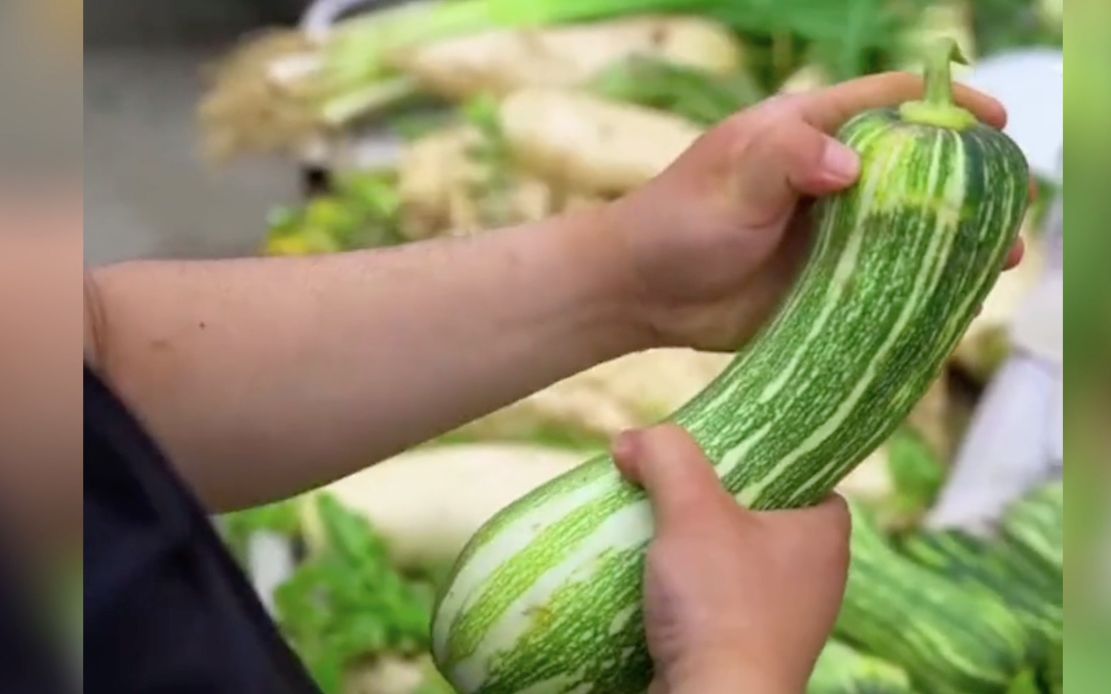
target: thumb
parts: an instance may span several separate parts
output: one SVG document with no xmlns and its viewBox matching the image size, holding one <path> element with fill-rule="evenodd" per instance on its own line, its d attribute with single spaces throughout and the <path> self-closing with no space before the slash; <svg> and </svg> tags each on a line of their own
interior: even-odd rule
<svg viewBox="0 0 1111 694">
<path fill-rule="evenodd" d="M 625 477 L 642 486 L 649 496 L 658 528 L 668 527 L 721 502 L 734 503 L 732 498 L 722 486 L 712 465 L 695 440 L 685 430 L 673 425 L 661 425 L 646 430 L 623 433 L 614 444 L 614 457 L 619 469 Z"/>
<path fill-rule="evenodd" d="M 747 146 L 740 149 L 734 164 L 738 190 L 748 218 L 757 222 L 777 218 L 791 209 L 800 196 L 819 196 L 832 193 L 851 185 L 859 175 L 860 164 L 858 155 L 852 149 L 797 117 L 786 113 L 781 119 L 753 134 Z"/>
</svg>

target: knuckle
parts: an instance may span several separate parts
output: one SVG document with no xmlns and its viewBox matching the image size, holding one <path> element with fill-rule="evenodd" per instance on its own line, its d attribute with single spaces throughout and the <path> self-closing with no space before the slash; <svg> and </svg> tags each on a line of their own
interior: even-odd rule
<svg viewBox="0 0 1111 694">
<path fill-rule="evenodd" d="M 803 144 L 806 133 L 806 129 L 800 120 L 792 119 L 784 119 L 770 126 L 765 134 L 769 147 L 779 152 L 788 152 L 796 150 Z"/>
</svg>

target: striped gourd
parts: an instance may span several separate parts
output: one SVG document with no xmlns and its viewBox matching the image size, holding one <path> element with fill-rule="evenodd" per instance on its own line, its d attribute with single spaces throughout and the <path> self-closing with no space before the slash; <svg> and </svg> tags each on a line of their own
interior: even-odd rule
<svg viewBox="0 0 1111 694">
<path fill-rule="evenodd" d="M 1027 196 L 1027 166 L 1012 141 L 951 104 L 948 45 L 927 67 L 927 100 L 858 115 L 838 135 L 861 155 L 861 179 L 849 190 L 821 201 L 816 219 L 817 238 L 807 266 L 776 317 L 711 385 L 671 417 L 702 444 L 727 489 L 749 508 L 764 509 L 806 506 L 819 500 L 892 432 L 926 390 L 994 282 L 1015 239 Z M 468 544 L 440 601 L 433 627 L 434 656 L 443 673 L 461 692 L 635 692 L 644 690 L 653 672 L 645 644 L 640 603 L 643 561 L 654 523 L 644 492 L 622 481 L 608 456 L 601 456 L 531 492 L 492 518 Z"/>
<path fill-rule="evenodd" d="M 1002 528 L 1004 538 L 1015 547 L 1024 552 L 1054 576 L 1060 584 L 1063 579 L 1064 521 L 1063 516 L 1064 493 L 1062 480 L 1058 479 L 1042 486 L 1017 502 L 1004 513 Z"/>
<path fill-rule="evenodd" d="M 1017 682 L 1030 676 L 1031 639 L 1025 626 L 1002 600 L 987 591 L 968 590 L 898 554 L 879 533 L 869 518 L 853 509 L 852 558 L 844 599 L 835 630 L 837 636 L 905 669 L 916 690 L 938 694 L 1006 693 Z"/>
<path fill-rule="evenodd" d="M 1044 692 L 1051 694 L 1060 694 L 1064 691 L 1063 652 L 1063 640 L 1050 644 L 1045 660 L 1039 674 L 1039 681 Z"/>
<path fill-rule="evenodd" d="M 901 668 L 874 656 L 862 653 L 838 640 L 829 640 L 817 660 L 805 694 L 912 694 L 909 678 Z"/>
<path fill-rule="evenodd" d="M 958 530 L 917 532 L 900 543 L 903 553 L 919 564 L 968 589 L 987 592 L 1003 600 L 1031 629 L 1049 641 L 1061 639 L 1063 627 L 1063 608 L 1060 582 L 1034 560 L 1000 540 L 987 540 L 967 535 Z"/>
<path fill-rule="evenodd" d="M 1054 676 L 1050 669 L 1052 652 L 1063 640 L 1063 620 L 1062 587 L 1059 581 L 1024 553 L 1001 540 L 987 540 L 966 535 L 958 531 L 929 531 L 912 535 L 901 544 L 902 551 L 917 563 L 960 586 L 964 590 L 982 593 L 1003 602 L 1024 625 L 1031 641 L 1031 662 L 1039 668 L 1039 675 L 1051 680 Z"/>
</svg>

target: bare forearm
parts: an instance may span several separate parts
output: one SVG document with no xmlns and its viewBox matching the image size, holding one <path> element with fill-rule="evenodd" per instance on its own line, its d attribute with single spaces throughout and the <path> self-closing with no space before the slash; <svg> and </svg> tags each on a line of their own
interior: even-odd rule
<svg viewBox="0 0 1111 694">
<path fill-rule="evenodd" d="M 591 235 L 603 233 L 598 216 L 578 216 L 466 239 L 418 244 L 393 250 L 308 258 L 134 264 L 105 269 L 94 277 L 99 319 L 95 337 L 99 367 L 134 408 L 209 503 L 218 508 L 230 508 L 284 496 L 343 475 L 513 401 L 570 374 L 643 345 L 617 284 L 621 281 L 602 244 L 588 242 Z"/>
</svg>

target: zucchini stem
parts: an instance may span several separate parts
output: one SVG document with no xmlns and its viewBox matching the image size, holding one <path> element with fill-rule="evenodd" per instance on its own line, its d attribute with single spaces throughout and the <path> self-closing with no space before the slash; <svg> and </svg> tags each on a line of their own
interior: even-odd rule
<svg viewBox="0 0 1111 694">
<path fill-rule="evenodd" d="M 969 64 L 955 40 L 947 38 L 941 40 L 936 48 L 928 54 L 925 64 L 925 101 L 932 105 L 941 107 L 953 105 L 953 99 L 951 69 L 951 63 L 956 62 L 963 65 Z"/>
<path fill-rule="evenodd" d="M 900 109 L 901 116 L 906 122 L 958 130 L 962 130 L 977 124 L 977 119 L 972 113 L 956 105 L 953 98 L 951 63 L 969 64 L 955 41 L 949 37 L 939 41 L 926 57 L 925 66 L 925 96 L 923 100 L 904 103 Z"/>
</svg>

